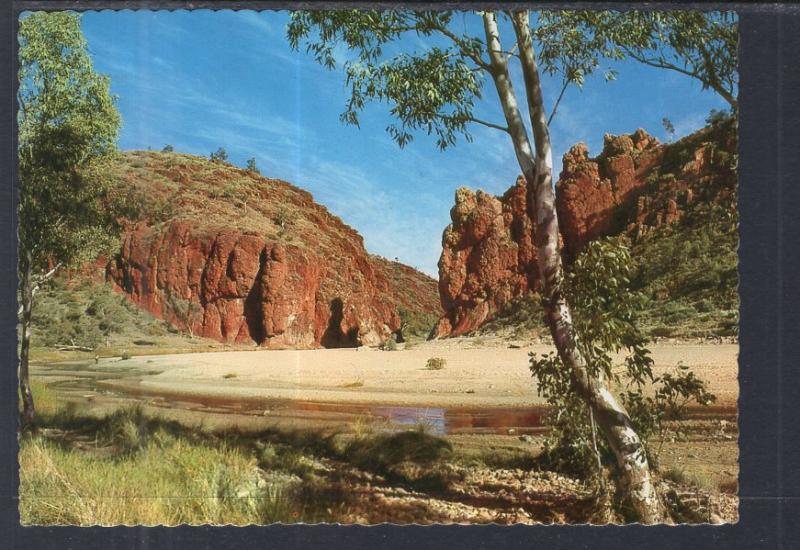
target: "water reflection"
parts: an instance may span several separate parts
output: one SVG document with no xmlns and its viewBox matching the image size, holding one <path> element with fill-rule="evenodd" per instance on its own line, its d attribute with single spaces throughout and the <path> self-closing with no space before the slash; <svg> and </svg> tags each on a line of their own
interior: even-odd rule
<svg viewBox="0 0 800 550">
<path fill-rule="evenodd" d="M 192 395 L 150 391 L 140 386 L 131 385 L 123 386 L 110 383 L 112 379 L 124 376 L 123 372 L 108 373 L 94 365 L 76 363 L 39 367 L 40 374 L 57 376 L 50 386 L 64 397 L 81 400 L 89 395 L 123 401 L 133 399 L 145 401 L 152 406 L 206 413 L 233 414 L 316 421 L 348 425 L 368 419 L 386 424 L 385 428 L 391 430 L 424 427 L 429 433 L 437 435 L 456 434 L 518 434 L 542 432 L 547 430 L 543 422 L 546 409 L 540 406 L 514 407 L 419 407 L 373 404 L 343 403 Z M 689 416 L 708 419 L 716 417 L 735 420 L 735 411 L 720 407 L 710 407 L 701 411 L 691 411 Z"/>
</svg>

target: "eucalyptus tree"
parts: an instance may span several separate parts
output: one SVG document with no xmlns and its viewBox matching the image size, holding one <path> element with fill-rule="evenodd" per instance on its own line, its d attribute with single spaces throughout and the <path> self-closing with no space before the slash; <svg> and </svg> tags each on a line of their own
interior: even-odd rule
<svg viewBox="0 0 800 550">
<path fill-rule="evenodd" d="M 734 111 L 738 106 L 737 95 L 738 77 L 737 66 L 738 18 L 734 12 L 703 12 L 698 10 L 682 11 L 645 11 L 632 10 L 624 12 L 596 11 L 573 11 L 543 12 L 539 15 L 535 32 L 544 57 L 555 57 L 570 55 L 570 51 L 596 52 L 609 59 L 632 59 L 651 67 L 673 71 L 697 80 L 704 89 L 711 89 L 727 102 Z"/>
<path fill-rule="evenodd" d="M 569 372 L 572 390 L 588 406 L 619 465 L 621 489 L 641 522 L 651 523 L 663 520 L 663 510 L 653 482 L 644 446 L 620 400 L 609 390 L 606 371 L 590 364 L 578 343 L 565 289 L 554 191 L 550 123 L 568 85 L 582 86 L 587 76 L 600 69 L 602 58 L 621 59 L 626 53 L 624 49 L 610 49 L 606 35 L 594 36 L 584 31 L 567 32 L 570 21 L 565 14 L 550 13 L 545 20 L 539 15 L 532 28 L 529 11 L 458 13 L 450 11 L 294 11 L 286 33 L 292 49 L 303 47 L 323 66 L 336 69 L 336 48 L 343 45 L 355 56 L 344 63 L 345 81 L 350 93 L 340 120 L 358 127 L 360 112 L 369 101 L 387 103 L 394 120 L 386 130 L 401 148 L 411 141 L 417 131 L 433 136 L 440 150 L 456 145 L 458 135 L 471 142 L 470 128 L 477 123 L 505 134 L 526 181 L 546 319 L 563 368 Z M 482 99 L 487 81 L 493 86 L 504 120 L 488 121 L 476 116 L 476 103 Z M 561 77 L 563 84 L 547 115 L 541 81 L 542 72 Z M 405 52 L 399 43 L 406 36 L 430 38 L 430 46 L 421 51 Z M 538 31 L 539 19 L 562 32 L 562 43 L 554 44 Z M 524 79 L 521 93 L 515 89 L 510 70 L 511 62 L 517 63 Z M 606 80 L 615 78 L 613 70 L 604 70 Z M 466 17 L 478 18 L 469 29 Z M 522 110 L 527 109 L 527 122 Z"/>
<path fill-rule="evenodd" d="M 35 296 L 39 288 L 65 267 L 77 265 L 94 257 L 113 242 L 112 230 L 115 224 L 105 200 L 110 192 L 109 182 L 103 177 L 102 162 L 114 152 L 121 119 L 109 90 L 109 78 L 95 72 L 80 25 L 80 15 L 68 12 L 35 12 L 22 19 L 19 30 L 18 150 L 19 180 L 18 276 L 19 284 L 20 360 L 18 370 L 23 423 L 30 423 L 36 415 L 29 382 L 30 327 Z"/>
</svg>

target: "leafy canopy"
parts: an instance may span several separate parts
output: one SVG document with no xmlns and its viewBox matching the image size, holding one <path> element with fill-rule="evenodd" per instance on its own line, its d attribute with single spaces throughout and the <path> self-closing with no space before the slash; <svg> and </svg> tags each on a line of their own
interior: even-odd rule
<svg viewBox="0 0 800 550">
<path fill-rule="evenodd" d="M 338 48 L 345 47 L 350 54 L 342 64 L 350 96 L 340 117 L 344 123 L 358 126 L 360 113 L 368 102 L 387 103 L 395 121 L 385 129 L 401 148 L 411 141 L 415 131 L 433 135 L 440 150 L 455 145 L 458 135 L 471 142 L 469 124 L 476 123 L 507 131 L 504 125 L 478 119 L 474 113 L 491 69 L 482 30 L 467 30 L 481 27 L 476 14 L 468 12 L 392 10 L 381 11 L 338 10 L 292 12 L 287 34 L 291 47 L 297 51 L 302 46 L 321 64 L 330 69 L 336 69 Z M 534 48 L 541 70 L 547 74 L 561 77 L 562 87 L 552 106 L 550 120 L 566 88 L 572 84 L 582 88 L 588 75 L 602 69 L 605 80 L 614 80 L 617 72 L 601 63 L 630 57 L 648 65 L 676 70 L 700 80 L 705 88 L 711 87 L 728 99 L 736 87 L 736 16 L 730 13 L 664 12 L 555 11 L 537 13 L 533 19 L 532 37 Z M 519 59 L 514 46 L 502 54 L 509 60 Z M 412 48 L 416 38 L 426 38 L 427 48 Z M 509 25 L 509 13 L 497 13 L 501 24 Z"/>
<path fill-rule="evenodd" d="M 103 163 L 114 151 L 121 120 L 109 90 L 109 77 L 95 73 L 80 26 L 80 15 L 66 12 L 35 12 L 20 21 L 19 42 L 19 58 L 20 62 L 18 99 L 20 204 L 19 219 L 20 268 L 41 271 L 53 262 L 67 264 L 92 258 L 98 251 L 111 243 L 109 228 L 114 222 L 104 204 L 110 189 L 110 183 L 103 175 Z"/>
<path fill-rule="evenodd" d="M 552 61 L 567 59 L 577 73 L 576 78 L 582 78 L 585 71 L 596 67 L 598 57 L 614 60 L 629 58 L 653 67 L 672 70 L 698 80 L 704 89 L 712 89 L 723 97 L 734 109 L 737 105 L 736 94 L 738 79 L 736 54 L 738 39 L 737 18 L 735 12 L 667 11 L 631 11 L 622 12 L 602 11 L 570 11 L 540 12 L 535 32 L 540 48 L 540 55 L 546 67 L 552 67 Z"/>
</svg>

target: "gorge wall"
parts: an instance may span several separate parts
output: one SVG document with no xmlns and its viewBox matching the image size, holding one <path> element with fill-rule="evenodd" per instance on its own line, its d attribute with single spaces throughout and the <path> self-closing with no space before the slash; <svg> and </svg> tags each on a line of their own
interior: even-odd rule
<svg viewBox="0 0 800 550">
<path fill-rule="evenodd" d="M 563 168 L 556 186 L 556 203 L 561 234 L 563 259 L 568 264 L 590 240 L 626 233 L 635 241 L 661 225 L 676 223 L 696 202 L 711 203 L 735 196 L 736 184 L 735 164 L 736 134 L 734 121 L 724 121 L 703 129 L 672 144 L 661 144 L 642 129 L 628 135 L 605 135 L 603 152 L 591 159 L 585 144 L 576 144 L 563 156 Z M 464 188 L 457 190 L 451 214 L 452 223 L 445 229 L 442 240 L 443 251 L 439 263 L 439 292 L 444 314 L 432 332 L 431 337 L 456 336 L 472 332 L 491 319 L 514 299 L 537 289 L 539 284 L 531 220 L 526 196 L 524 179 L 520 178 L 502 197 L 495 197 L 481 191 L 473 192 Z"/>
<path fill-rule="evenodd" d="M 200 336 L 233 343 L 252 343 L 269 347 L 347 347 L 382 343 L 401 326 L 399 310 L 423 314 L 440 313 L 435 280 L 411 268 L 367 254 L 360 235 L 313 200 L 310 194 L 289 184 L 224 164 L 186 155 L 145 152 L 125 153 L 114 175 L 145 217 L 126 226 L 119 254 L 107 264 L 107 278 L 130 298 L 157 317 Z"/>
</svg>

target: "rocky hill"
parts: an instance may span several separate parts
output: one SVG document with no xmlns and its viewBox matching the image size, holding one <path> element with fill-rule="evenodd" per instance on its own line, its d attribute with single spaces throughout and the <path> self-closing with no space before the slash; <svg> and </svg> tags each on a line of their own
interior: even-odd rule
<svg viewBox="0 0 800 550">
<path fill-rule="evenodd" d="M 736 287 L 736 130 L 732 120 L 718 120 L 713 124 L 673 144 L 662 144 L 641 129 L 629 135 L 605 135 L 603 152 L 591 159 L 586 146 L 579 142 L 564 155 L 563 168 L 556 187 L 563 255 L 567 266 L 590 240 L 625 233 L 631 238 L 639 275 L 635 283 L 651 301 L 644 316 L 653 334 L 674 335 L 668 325 L 689 323 L 687 335 L 732 334 L 738 321 Z M 451 214 L 452 222 L 444 232 L 440 270 L 439 292 L 444 312 L 432 335 L 442 337 L 471 333 L 538 288 L 539 283 L 524 181 L 520 179 L 501 197 L 459 188 Z"/>
<path fill-rule="evenodd" d="M 312 199 L 310 194 L 287 183 L 228 165 L 189 155 L 151 152 L 122 153 L 112 172 L 130 209 L 145 214 L 141 220 L 127 224 L 119 253 L 107 264 L 106 277 L 132 300 L 156 316 L 192 333 L 226 342 L 253 343 L 270 347 L 340 347 L 379 344 L 401 329 L 401 311 L 407 317 L 438 315 L 440 310 L 435 281 L 414 269 L 367 254 L 360 235 Z"/>
</svg>

